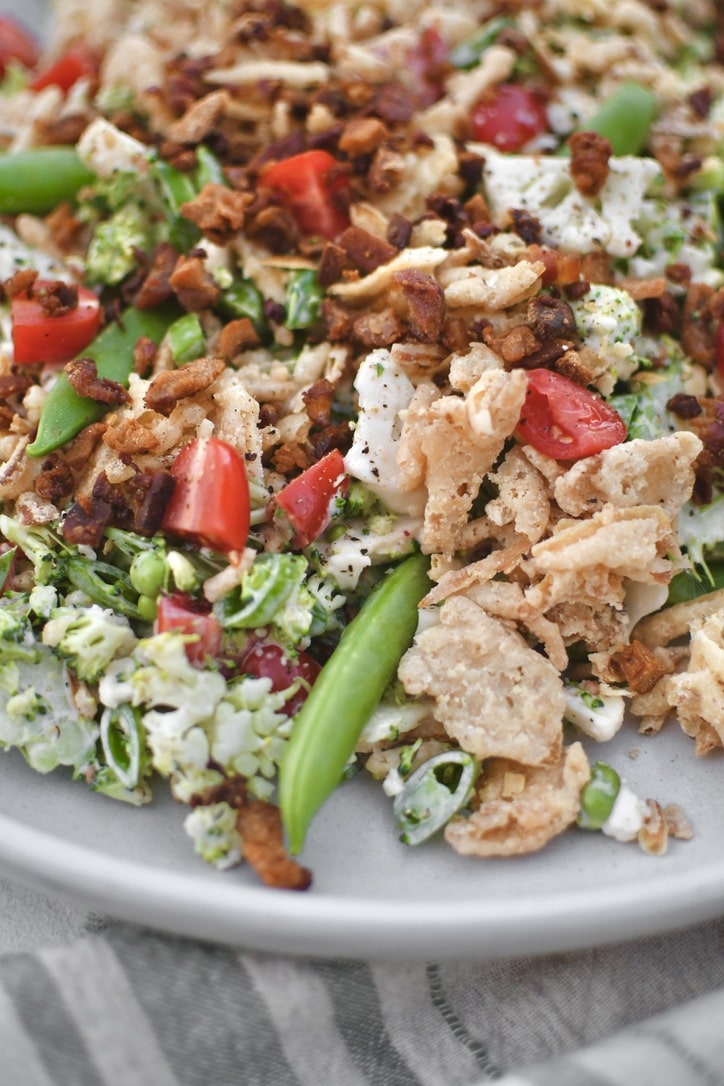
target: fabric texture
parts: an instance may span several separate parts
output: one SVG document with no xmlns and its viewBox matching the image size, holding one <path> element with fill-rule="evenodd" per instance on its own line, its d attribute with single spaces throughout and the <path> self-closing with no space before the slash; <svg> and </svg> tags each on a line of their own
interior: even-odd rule
<svg viewBox="0 0 724 1086">
<path fill-rule="evenodd" d="M 0 958 L 0 1081 L 3 1086 L 372 1086 L 478 1086 L 493 1081 L 514 1086 L 724 1086 L 724 919 L 680 933 L 584 952 L 493 962 L 364 962 L 280 957 L 187 940 L 91 917 L 86 935 L 68 944 Z"/>
</svg>

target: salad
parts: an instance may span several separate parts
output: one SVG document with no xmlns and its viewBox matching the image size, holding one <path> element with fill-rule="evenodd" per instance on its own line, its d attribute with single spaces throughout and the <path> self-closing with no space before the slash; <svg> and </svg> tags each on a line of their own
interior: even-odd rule
<svg viewBox="0 0 724 1086">
<path fill-rule="evenodd" d="M 39 774 L 65 767 L 82 787 L 139 807 L 165 787 L 186 809 L 183 826 L 199 856 L 222 869 L 246 860 L 267 885 L 304 890 L 312 875 L 297 859 L 314 816 L 334 789 L 359 771 L 377 779 L 393 832 L 412 847 L 438 834 L 465 856 L 512 856 L 538 850 L 561 832 L 602 831 L 656 855 L 693 831 L 683 810 L 637 792 L 606 759 L 605 743 L 623 727 L 652 736 L 666 724 L 690 735 L 692 758 L 724 746 L 724 260 L 720 216 L 724 179 L 724 19 L 713 0 L 542 0 L 532 5 L 463 0 L 451 7 L 412 0 L 214 0 L 58 0 L 47 46 L 11 17 L 0 18 L 0 747 L 17 749 Z"/>
</svg>

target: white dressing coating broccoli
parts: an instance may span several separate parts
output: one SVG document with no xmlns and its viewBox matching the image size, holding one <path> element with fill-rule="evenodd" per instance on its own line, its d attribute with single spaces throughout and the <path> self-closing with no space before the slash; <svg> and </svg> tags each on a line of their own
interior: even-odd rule
<svg viewBox="0 0 724 1086">
<path fill-rule="evenodd" d="M 564 687 L 565 707 L 564 715 L 566 719 L 586 735 L 600 742 L 604 742 L 614 737 L 623 725 L 625 710 L 625 701 L 622 694 L 612 694 L 594 693 L 577 683 L 565 683 Z"/>
<path fill-rule="evenodd" d="M 65 658 L 77 677 L 86 682 L 95 682 L 105 671 L 112 660 L 132 652 L 137 640 L 126 618 L 96 604 L 80 610 L 66 605 L 53 610 L 42 631 L 42 641 Z"/>
<path fill-rule="evenodd" d="M 351 591 L 355 589 L 364 570 L 371 566 L 395 560 L 411 553 L 419 536 L 422 522 L 419 518 L 388 515 L 373 517 L 368 520 L 354 519 L 349 521 L 345 530 L 330 543 L 315 543 L 315 552 L 322 565 L 324 574 L 343 591 Z"/>
<path fill-rule="evenodd" d="M 0 746 L 4 748 L 18 748 L 32 768 L 46 774 L 61 765 L 72 766 L 79 774 L 93 758 L 99 730 L 94 720 L 82 717 L 72 695 L 71 681 L 67 668 L 48 648 L 36 643 L 33 648 L 4 659 L 0 669 Z"/>
<path fill-rule="evenodd" d="M 402 426 L 400 413 L 408 407 L 414 392 L 414 387 L 403 371 L 397 367 L 390 351 L 382 348 L 371 352 L 361 363 L 354 382 L 359 400 L 359 414 L 355 428 L 352 446 L 345 457 L 345 467 L 350 476 L 363 482 L 387 508 L 396 513 L 418 516 L 424 511 L 425 495 L 421 489 L 406 493 L 400 489 L 397 456 Z"/>
<path fill-rule="evenodd" d="M 382 701 L 365 725 L 358 741 L 363 744 L 373 744 L 388 740 L 393 741 L 412 730 L 425 719 L 433 715 L 435 704 L 433 699 L 424 698 L 413 701 L 409 701 L 400 705 Z"/>
<path fill-rule="evenodd" d="M 280 711 L 289 696 L 289 691 L 271 692 L 271 679 L 246 677 L 230 682 L 227 694 L 217 705 L 211 725 L 211 756 L 229 773 L 240 774 L 247 778 L 249 791 L 259 798 L 268 799 L 274 789 L 270 781 L 274 776 L 292 727 L 292 720 Z"/>
<path fill-rule="evenodd" d="M 685 198 L 676 201 L 644 200 L 637 225 L 643 239 L 643 245 L 629 263 L 629 273 L 640 278 L 665 277 L 669 265 L 674 262 L 688 265 L 692 282 L 703 282 L 717 289 L 724 281 L 724 272 L 717 266 L 719 259 L 717 248 L 721 224 L 716 195 L 713 191 L 686 194 Z"/>
<path fill-rule="evenodd" d="M 578 330 L 586 345 L 596 353 L 607 364 L 610 375 L 616 380 L 629 378 L 639 368 L 633 341 L 641 333 L 641 314 L 637 304 L 626 291 L 604 284 L 592 284 L 587 293 L 580 299 L 570 303 L 575 317 Z"/>
<path fill-rule="evenodd" d="M 646 193 L 661 176 L 660 168 L 654 160 L 628 156 L 609 159 L 610 174 L 596 197 L 585 197 L 575 187 L 571 178 L 568 159 L 563 157 L 501 154 L 487 144 L 473 145 L 485 158 L 484 187 L 492 218 L 496 225 L 505 226 L 510 209 L 525 209 L 540 221 L 542 241 L 570 252 L 583 253 L 598 249 L 619 257 L 630 257 L 639 249 L 642 239 L 636 228 Z"/>
<path fill-rule="evenodd" d="M 148 171 L 150 154 L 149 148 L 108 121 L 99 117 L 86 128 L 76 146 L 76 151 L 86 166 L 101 178 L 107 179 L 120 172 L 144 173 Z"/>
<path fill-rule="evenodd" d="M 183 823 L 183 828 L 192 841 L 196 853 L 205 861 L 222 870 L 232 867 L 241 861 L 241 839 L 237 830 L 235 810 L 224 801 L 195 807 L 186 817 Z"/>
</svg>

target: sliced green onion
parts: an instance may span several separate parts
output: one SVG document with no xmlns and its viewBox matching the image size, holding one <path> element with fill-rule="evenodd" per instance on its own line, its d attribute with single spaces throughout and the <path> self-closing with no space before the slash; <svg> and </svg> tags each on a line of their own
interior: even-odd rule
<svg viewBox="0 0 724 1086">
<path fill-rule="evenodd" d="M 100 725 L 100 738 L 106 762 L 124 786 L 130 791 L 137 787 L 140 773 L 141 753 L 143 742 L 143 729 L 137 712 L 129 705 L 122 705 L 117 708 L 106 708 L 102 715 Z"/>
<path fill-rule="evenodd" d="M 201 323 L 196 313 L 188 312 L 171 324 L 167 332 L 167 340 L 174 362 L 177 366 L 203 356 L 205 351 L 205 337 Z"/>
<path fill-rule="evenodd" d="M 462 751 L 450 751 L 434 756 L 417 769 L 406 783 L 403 789 L 394 799 L 393 809 L 401 841 L 409 846 L 422 843 L 443 827 L 469 800 L 480 768 L 479 764 L 472 755 Z"/>
<path fill-rule="evenodd" d="M 308 268 L 292 273 L 287 286 L 285 308 L 285 326 L 291 330 L 306 329 L 316 322 L 324 296 L 324 290 L 320 285 L 316 271 Z"/>
<path fill-rule="evenodd" d="M 192 201 L 198 194 L 193 177 L 176 169 L 163 159 L 156 159 L 151 166 L 151 174 L 155 182 L 164 208 L 168 231 L 168 241 L 181 252 L 187 251 L 200 241 L 201 232 L 197 226 L 182 216 L 181 208 L 184 203 Z"/>
<path fill-rule="evenodd" d="M 580 810 L 577 823 L 580 828 L 590 830 L 600 830 L 611 814 L 621 786 L 620 778 L 615 769 L 604 763 L 597 761 L 592 767 L 590 779 L 581 791 Z"/>
<path fill-rule="evenodd" d="M 263 296 L 256 286 L 251 280 L 243 279 L 238 279 L 222 294 L 219 305 L 223 312 L 230 317 L 237 319 L 245 317 L 249 318 L 257 332 L 262 331 L 265 324 Z"/>
<path fill-rule="evenodd" d="M 14 545 L 6 551 L 0 557 L 0 591 L 2 591 L 8 578 L 17 549 Z"/>
<path fill-rule="evenodd" d="M 66 571 L 68 578 L 74 587 L 82 591 L 95 602 L 104 607 L 109 608 L 131 619 L 139 620 L 141 616 L 137 603 L 138 595 L 134 590 L 127 575 L 116 567 L 106 563 L 89 561 L 82 558 L 71 558 L 66 561 Z"/>
</svg>

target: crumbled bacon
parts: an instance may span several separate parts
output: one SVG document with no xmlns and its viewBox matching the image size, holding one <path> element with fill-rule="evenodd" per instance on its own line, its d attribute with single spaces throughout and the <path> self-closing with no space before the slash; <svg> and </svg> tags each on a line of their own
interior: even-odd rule
<svg viewBox="0 0 724 1086">
<path fill-rule="evenodd" d="M 145 376 L 151 368 L 156 357 L 158 349 L 157 345 L 150 337 L 142 336 L 137 339 L 133 349 L 134 367 L 134 372 L 140 376 Z"/>
<path fill-rule="evenodd" d="M 34 383 L 32 379 L 29 375 L 22 373 L 9 373 L 0 375 L 0 400 L 6 400 L 13 396 L 22 396 Z"/>
<path fill-rule="evenodd" d="M 571 153 L 570 166 L 570 173 L 576 187 L 581 194 L 588 197 L 597 195 L 607 180 L 609 173 L 609 159 L 612 153 L 611 142 L 596 132 L 575 132 L 567 141 Z"/>
<path fill-rule="evenodd" d="M 406 318 L 412 335 L 423 342 L 436 343 L 441 335 L 446 313 L 445 296 L 441 287 L 430 274 L 411 268 L 394 272 L 392 277 L 395 284 L 402 292 L 406 309 Z"/>
<path fill-rule="evenodd" d="M 351 226 L 344 231 L 337 240 L 338 245 L 357 269 L 363 274 L 368 274 L 381 265 L 390 261 L 397 253 L 396 247 L 376 237 L 365 230 L 355 226 Z"/>
<path fill-rule="evenodd" d="M 681 392 L 671 397 L 666 404 L 666 409 L 681 418 L 686 419 L 692 419 L 702 414 L 703 409 L 696 396 Z"/>
<path fill-rule="evenodd" d="M 379 119 L 375 117 L 360 117 L 352 120 L 345 127 L 338 141 L 339 150 L 354 157 L 371 153 L 383 144 L 387 138 L 389 133 L 386 125 Z"/>
<path fill-rule="evenodd" d="M 9 298 L 13 298 L 16 294 L 24 293 L 30 290 L 38 277 L 38 273 L 35 269 L 29 268 L 22 268 L 15 271 L 13 275 L 4 281 L 3 286 L 4 294 Z"/>
<path fill-rule="evenodd" d="M 321 425 L 328 424 L 331 418 L 331 409 L 335 391 L 334 385 L 329 380 L 322 378 L 303 392 L 302 397 L 307 413 L 312 422 Z"/>
<path fill-rule="evenodd" d="M 387 307 L 380 311 L 372 311 L 362 314 L 353 321 L 352 334 L 357 341 L 362 345 L 370 348 L 388 346 L 397 341 L 402 335 L 405 328 L 392 307 Z"/>
<path fill-rule="evenodd" d="M 578 335 L 575 317 L 572 310 L 566 301 L 545 295 L 540 295 L 528 300 L 526 311 L 526 320 L 532 330 L 540 340 L 545 341 L 555 338 L 575 339 Z"/>
<path fill-rule="evenodd" d="M 630 644 L 625 646 L 611 657 L 610 666 L 613 672 L 619 676 L 620 681 L 624 681 L 630 689 L 637 693 L 642 694 L 649 693 L 666 672 L 664 668 L 652 650 L 640 641 L 634 639 Z"/>
<path fill-rule="evenodd" d="M 40 472 L 34 482 L 35 493 L 44 500 L 57 505 L 61 500 L 72 493 L 74 484 L 73 474 L 68 465 L 56 455 L 52 455 L 42 463 Z"/>
<path fill-rule="evenodd" d="M 225 361 L 221 358 L 203 357 L 187 363 L 179 369 L 159 372 L 151 381 L 146 392 L 144 401 L 147 407 L 163 415 L 170 415 L 178 401 L 195 395 L 207 389 L 226 368 Z"/>
<path fill-rule="evenodd" d="M 353 270 L 353 263 L 346 251 L 334 242 L 327 242 L 322 251 L 318 272 L 318 279 L 321 286 L 326 287 L 342 279 L 345 272 Z"/>
<path fill-rule="evenodd" d="M 184 217 L 199 227 L 203 234 L 216 244 L 224 245 L 230 242 L 243 227 L 247 210 L 254 198 L 251 193 L 237 191 L 217 183 L 207 183 L 195 199 L 181 205 L 181 212 Z"/>
<path fill-rule="evenodd" d="M 153 308 L 170 299 L 173 295 L 173 288 L 170 281 L 179 257 L 178 251 L 168 243 L 164 242 L 156 246 L 152 254 L 150 265 L 141 282 L 133 299 L 134 305 L 140 309 Z"/>
<path fill-rule="evenodd" d="M 36 282 L 33 288 L 33 296 L 40 304 L 43 311 L 47 316 L 58 317 L 65 315 L 78 306 L 78 285 L 56 280 L 51 282 L 45 282 L 42 286 L 38 286 Z"/>
<path fill-rule="evenodd" d="M 96 548 L 100 545 L 106 529 L 111 523 L 113 516 L 113 510 L 111 505 L 104 501 L 93 497 L 89 498 L 81 496 L 69 509 L 63 521 L 62 528 L 62 534 L 66 542 L 76 545 L 84 545 Z"/>
<path fill-rule="evenodd" d="M 129 397 L 127 391 L 122 384 L 107 378 L 98 377 L 96 361 L 90 358 L 79 358 L 66 363 L 64 370 L 70 386 L 81 396 L 103 404 L 114 406 L 127 402 Z"/>
<path fill-rule="evenodd" d="M 218 285 L 206 268 L 204 260 L 198 255 L 180 256 L 169 278 L 169 282 L 181 305 L 188 311 L 199 311 L 215 304 L 219 299 L 221 291 Z"/>
<path fill-rule="evenodd" d="M 230 322 L 224 325 L 220 333 L 217 345 L 219 353 L 226 358 L 233 359 L 247 349 L 258 346 L 261 341 L 249 317 L 244 317 Z"/>
</svg>

